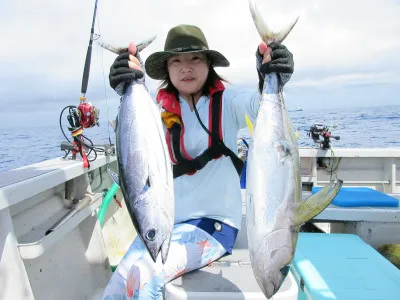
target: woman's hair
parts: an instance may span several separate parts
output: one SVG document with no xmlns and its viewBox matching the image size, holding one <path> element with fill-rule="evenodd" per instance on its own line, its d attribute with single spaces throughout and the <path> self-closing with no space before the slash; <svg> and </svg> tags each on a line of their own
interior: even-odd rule
<svg viewBox="0 0 400 300">
<path fill-rule="evenodd" d="M 216 72 L 212 66 L 210 66 L 208 75 L 204 85 L 202 89 L 201 96 L 209 96 L 209 90 L 214 84 L 216 80 L 224 81 L 225 82 L 229 82 L 223 78 L 219 75 Z M 162 82 L 159 88 L 165 88 L 167 92 L 172 93 L 176 96 L 176 99 L 179 99 L 179 93 L 178 91 L 172 83 L 169 76 L 164 80 Z M 165 68 L 167 69 L 167 64 L 165 64 Z M 168 74 L 168 71 L 165 73 Z"/>
</svg>

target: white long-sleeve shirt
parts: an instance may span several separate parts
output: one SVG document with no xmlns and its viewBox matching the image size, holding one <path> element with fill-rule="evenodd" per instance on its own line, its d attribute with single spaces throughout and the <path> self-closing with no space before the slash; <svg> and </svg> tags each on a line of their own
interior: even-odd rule
<svg viewBox="0 0 400 300">
<path fill-rule="evenodd" d="M 207 163 L 206 166 L 192 175 L 183 175 L 174 179 L 175 205 L 175 224 L 191 219 L 205 217 L 218 220 L 236 228 L 240 230 L 242 211 L 242 207 L 240 187 L 240 179 L 230 157 L 223 156 Z M 259 92 L 250 93 L 227 87 L 223 93 L 222 102 L 222 131 L 224 144 L 237 154 L 237 136 L 240 129 L 246 127 L 245 113 L 254 121 L 257 114 L 260 101 Z M 194 111 L 190 110 L 189 104 L 182 98 L 180 98 L 182 119 L 185 127 L 184 138 L 184 145 L 187 152 L 193 158 L 203 153 L 208 147 L 208 134 L 201 126 Z M 196 105 L 200 118 L 206 127 L 209 123 L 209 97 L 202 96 Z"/>
</svg>

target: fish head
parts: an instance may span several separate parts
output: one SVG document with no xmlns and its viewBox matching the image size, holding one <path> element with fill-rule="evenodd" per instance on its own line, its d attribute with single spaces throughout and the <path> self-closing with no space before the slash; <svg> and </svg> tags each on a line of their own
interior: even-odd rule
<svg viewBox="0 0 400 300">
<path fill-rule="evenodd" d="M 289 229 L 280 229 L 275 232 L 268 234 L 261 242 L 256 253 L 250 253 L 252 257 L 252 265 L 255 276 L 258 283 L 265 296 L 269 299 L 278 291 L 289 272 L 290 268 L 289 265 L 291 262 L 294 254 L 295 244 L 295 238 L 293 235 L 293 230 Z"/>
<path fill-rule="evenodd" d="M 290 268 L 287 264 L 279 270 L 275 270 L 274 272 L 270 274 L 261 286 L 261 288 L 265 296 L 269 299 L 271 298 L 277 293 L 286 277 L 289 272 Z"/>
<path fill-rule="evenodd" d="M 156 262 L 159 253 L 161 252 L 161 257 L 163 264 L 166 261 L 168 253 L 173 227 L 173 212 L 168 211 L 168 206 L 161 205 L 170 201 L 167 198 L 171 197 L 171 193 L 159 191 L 150 188 L 146 193 L 142 194 L 137 206 L 135 207 L 137 220 L 136 228 L 142 240 L 154 262 Z"/>
<path fill-rule="evenodd" d="M 288 274 L 290 269 L 290 265 L 285 265 L 280 268 L 273 269 L 269 270 L 266 274 L 266 279 L 265 277 L 262 281 L 262 285 L 260 286 L 265 296 L 269 299 L 278 292 L 278 291 L 283 283 L 283 282 Z"/>
</svg>

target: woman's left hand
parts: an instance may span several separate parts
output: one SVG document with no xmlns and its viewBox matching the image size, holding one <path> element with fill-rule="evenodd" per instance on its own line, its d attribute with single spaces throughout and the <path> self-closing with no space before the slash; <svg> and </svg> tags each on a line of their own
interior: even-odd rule
<svg viewBox="0 0 400 300">
<path fill-rule="evenodd" d="M 288 82 L 294 70 L 294 66 L 293 55 L 284 45 L 276 43 L 270 43 L 268 46 L 265 42 L 261 42 L 258 47 L 256 52 L 257 64 L 257 70 L 259 74 L 260 82 L 264 78 L 266 74 L 277 73 L 280 79 L 281 87 Z"/>
</svg>

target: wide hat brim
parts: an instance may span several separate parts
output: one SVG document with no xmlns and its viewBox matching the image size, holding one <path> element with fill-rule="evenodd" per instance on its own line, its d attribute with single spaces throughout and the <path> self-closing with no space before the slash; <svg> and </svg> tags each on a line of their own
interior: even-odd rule
<svg viewBox="0 0 400 300">
<path fill-rule="evenodd" d="M 146 60 L 145 64 L 145 68 L 147 75 L 153 79 L 160 80 L 164 80 L 168 78 L 168 74 L 166 61 L 169 57 L 185 53 L 205 53 L 210 61 L 212 67 L 227 67 L 231 64 L 229 62 L 222 54 L 214 50 L 205 49 L 201 50 L 177 51 L 162 51 L 151 54 Z"/>
</svg>

